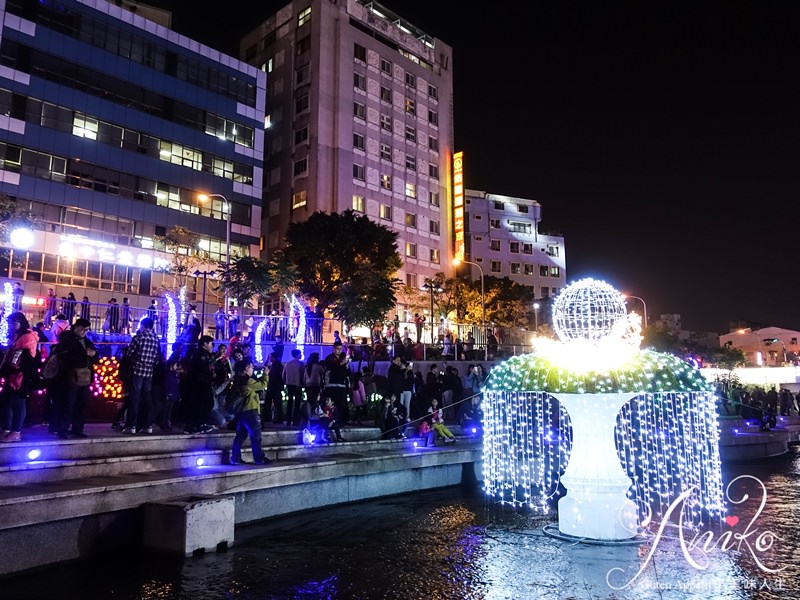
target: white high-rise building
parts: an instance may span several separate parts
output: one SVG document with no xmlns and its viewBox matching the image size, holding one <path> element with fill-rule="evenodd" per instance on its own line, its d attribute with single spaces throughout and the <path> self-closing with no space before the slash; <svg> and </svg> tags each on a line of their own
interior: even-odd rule
<svg viewBox="0 0 800 600">
<path fill-rule="evenodd" d="M 337 212 L 353 209 L 399 233 L 398 248 L 404 262 L 399 279 L 415 288 L 439 271 L 452 274 L 451 162 L 454 144 L 452 66 L 452 48 L 374 2 L 307 0 L 289 3 L 240 40 L 240 57 L 268 73 L 263 236 L 264 258 L 281 246 L 289 223 L 305 221 L 314 211 Z"/>
<path fill-rule="evenodd" d="M 534 288 L 535 299 L 546 299 L 556 296 L 566 283 L 566 268 L 565 245 L 563 236 L 539 233 L 542 206 L 537 201 L 472 190 L 465 190 L 465 260 L 479 264 L 485 275 L 500 278 L 507 277 L 511 280 Z M 476 269 L 472 275 L 476 278 L 480 276 Z"/>
</svg>

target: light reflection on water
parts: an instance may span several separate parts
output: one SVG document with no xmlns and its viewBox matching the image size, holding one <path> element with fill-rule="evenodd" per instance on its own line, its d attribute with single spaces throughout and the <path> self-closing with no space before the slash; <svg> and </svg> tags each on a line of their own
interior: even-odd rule
<svg viewBox="0 0 800 600">
<path fill-rule="evenodd" d="M 795 529 L 800 510 L 800 451 L 796 446 L 787 457 L 751 464 L 725 465 L 725 483 L 742 474 L 763 480 L 768 495 L 760 515 L 761 489 L 755 479 L 746 480 L 750 500 L 737 505 L 729 504 L 728 515 L 740 519 L 736 526 L 720 523 L 709 528 L 718 544 L 726 532 L 754 532 L 738 546 L 708 551 L 706 563 L 697 551 L 690 555 L 699 565 L 692 567 L 681 548 L 676 528 L 667 528 L 668 539 L 636 545 L 572 544 L 546 535 L 542 527 L 556 521 L 556 514 L 543 517 L 490 504 L 479 491 L 451 488 L 314 511 L 242 528 L 237 533 L 236 545 L 228 551 L 184 560 L 157 556 L 142 558 L 119 557 L 115 562 L 57 568 L 0 582 L 1 597 L 19 599 L 77 598 L 137 600 L 268 599 L 458 599 L 471 600 L 547 598 L 681 599 L 702 597 L 728 600 L 800 598 L 800 570 L 797 565 L 800 537 Z M 757 537 L 767 531 L 777 536 L 770 548 L 757 549 Z M 777 574 L 766 573 L 764 568 L 785 568 Z M 730 493 L 733 499 L 741 498 L 741 490 Z"/>
</svg>

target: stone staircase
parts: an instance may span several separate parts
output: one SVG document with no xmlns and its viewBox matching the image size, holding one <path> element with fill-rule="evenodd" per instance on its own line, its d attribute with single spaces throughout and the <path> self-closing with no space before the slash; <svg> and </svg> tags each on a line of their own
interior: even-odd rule
<svg viewBox="0 0 800 600">
<path fill-rule="evenodd" d="M 21 443 L 0 444 L 0 541 L 0 576 L 105 552 L 141 547 L 146 506 L 202 497 L 233 497 L 235 525 L 298 511 L 411 491 L 459 484 L 463 479 L 480 477 L 480 441 L 464 437 L 458 444 L 425 448 L 415 444 L 421 440 L 382 440 L 376 427 L 349 427 L 342 430 L 347 442 L 304 446 L 297 430 L 276 428 L 262 433 L 263 446 L 271 465 L 228 465 L 233 432 L 223 431 L 192 435 L 181 434 L 123 435 L 106 423 L 87 425 L 88 438 L 60 440 L 40 426 L 24 431 Z M 245 442 L 244 459 L 250 461 L 249 442 Z"/>
</svg>

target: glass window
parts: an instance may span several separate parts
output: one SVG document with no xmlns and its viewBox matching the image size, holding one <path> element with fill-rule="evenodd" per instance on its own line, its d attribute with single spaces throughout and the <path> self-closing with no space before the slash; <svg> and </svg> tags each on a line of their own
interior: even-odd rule
<svg viewBox="0 0 800 600">
<path fill-rule="evenodd" d="M 382 86 L 380 89 L 380 99 L 385 102 L 391 103 L 392 100 L 391 93 L 390 89 L 387 88 Z"/>
<path fill-rule="evenodd" d="M 361 90 L 366 90 L 366 79 L 364 75 L 359 73 L 354 73 L 354 88 Z"/>
<path fill-rule="evenodd" d="M 358 195 L 353 195 L 352 200 L 352 210 L 363 213 L 365 212 L 365 200 L 364 196 Z"/>
<path fill-rule="evenodd" d="M 490 250 L 499 252 L 500 250 L 500 240 L 492 239 L 494 240 L 490 240 Z"/>
<path fill-rule="evenodd" d="M 436 206 L 436 207 L 440 206 L 440 197 L 439 192 L 431 191 L 429 191 L 429 202 L 432 206 Z"/>
<path fill-rule="evenodd" d="M 414 87 L 416 86 L 416 77 L 413 73 L 406 72 L 405 75 L 405 83 L 407 86 Z"/>
<path fill-rule="evenodd" d="M 521 263 L 514 262 L 510 262 L 510 270 L 511 274 L 521 274 Z"/>
<path fill-rule="evenodd" d="M 306 173 L 308 169 L 308 161 L 307 157 L 294 162 L 294 175 L 300 175 Z"/>
<path fill-rule="evenodd" d="M 353 144 L 354 148 L 363 151 L 365 147 L 364 142 L 364 135 L 357 133 L 353 133 Z"/>
<path fill-rule="evenodd" d="M 520 249 L 520 247 L 519 242 L 515 241 L 510 241 L 509 244 L 509 249 L 510 253 L 519 253 Z"/>
<path fill-rule="evenodd" d="M 405 256 L 412 258 L 417 258 L 417 245 L 414 243 L 406 242 L 405 247 Z"/>
<path fill-rule="evenodd" d="M 407 169 L 414 171 L 416 171 L 416 157 L 412 155 L 406 155 L 405 160 L 405 165 Z"/>
<path fill-rule="evenodd" d="M 389 131 L 393 130 L 392 129 L 392 120 L 391 116 L 382 114 L 380 117 L 380 128 Z"/>
<path fill-rule="evenodd" d="M 300 27 L 311 20 L 311 12 L 312 10 L 310 6 L 299 13 L 297 19 L 297 26 Z"/>
<path fill-rule="evenodd" d="M 406 98 L 405 103 L 405 112 L 412 115 L 416 115 L 416 104 L 413 100 Z"/>
<path fill-rule="evenodd" d="M 560 275 L 560 267 L 556 266 L 551 266 L 550 269 L 550 276 L 553 277 L 559 277 Z"/>
<path fill-rule="evenodd" d="M 406 126 L 405 129 L 405 136 L 406 140 L 412 142 L 416 142 L 416 130 L 415 128 L 410 126 Z"/>
<path fill-rule="evenodd" d="M 494 260 L 492 260 L 490 264 L 490 268 L 491 272 L 496 273 L 500 273 L 501 271 L 501 265 L 500 261 Z"/>
<path fill-rule="evenodd" d="M 389 61 L 385 59 L 381 58 L 380 61 L 380 69 L 383 73 L 391 75 L 392 73 L 392 63 Z"/>
<path fill-rule="evenodd" d="M 353 177 L 357 180 L 364 181 L 365 177 L 364 170 L 364 166 L 353 164 Z"/>
<path fill-rule="evenodd" d="M 430 248 L 429 259 L 430 257 L 430 262 L 437 264 L 441 263 L 440 262 L 440 253 L 439 249 L 435 248 Z"/>
<path fill-rule="evenodd" d="M 380 174 L 380 182 L 381 188 L 388 190 L 392 190 L 391 175 L 387 174 Z"/>
<path fill-rule="evenodd" d="M 417 226 L 417 218 L 416 214 L 410 213 L 406 213 L 405 218 L 405 225 L 408 227 L 412 228 L 416 228 Z"/>
<path fill-rule="evenodd" d="M 361 62 L 366 62 L 366 48 L 358 43 L 354 43 L 354 57 L 358 60 L 363 61 Z"/>
<path fill-rule="evenodd" d="M 540 265 L 539 269 L 539 273 L 540 277 L 548 277 L 549 270 L 547 265 Z"/>
<path fill-rule="evenodd" d="M 438 114 L 436 111 L 429 109 L 428 112 L 428 120 L 431 125 L 438 126 Z"/>
<path fill-rule="evenodd" d="M 523 243 L 522 248 L 522 253 L 528 255 L 532 255 L 533 253 L 533 245 L 530 243 Z"/>
<path fill-rule="evenodd" d="M 431 234 L 438 235 L 440 234 L 440 225 L 439 221 L 435 220 L 431 220 L 429 223 L 429 230 Z"/>
<path fill-rule="evenodd" d="M 354 102 L 354 106 L 353 111 L 354 116 L 361 119 L 365 119 L 365 105 L 358 102 Z"/>
<path fill-rule="evenodd" d="M 429 176 L 433 178 L 438 179 L 439 175 L 439 168 L 438 166 L 433 164 L 429 164 Z"/>
<path fill-rule="evenodd" d="M 429 83 L 428 86 L 428 96 L 433 99 L 438 99 L 438 88 L 434 85 Z"/>
<path fill-rule="evenodd" d="M 306 190 L 302 190 L 293 194 L 292 199 L 292 208 L 295 209 L 306 205 L 307 199 L 307 194 Z"/>
<path fill-rule="evenodd" d="M 391 148 L 388 144 L 382 143 L 380 145 L 380 154 L 382 159 L 387 160 L 391 160 Z"/>
<path fill-rule="evenodd" d="M 392 207 L 385 204 L 381 204 L 380 209 L 380 219 L 392 221 Z"/>
<path fill-rule="evenodd" d="M 410 198 L 417 198 L 417 188 L 416 184 L 410 183 L 405 183 L 405 195 Z"/>
</svg>

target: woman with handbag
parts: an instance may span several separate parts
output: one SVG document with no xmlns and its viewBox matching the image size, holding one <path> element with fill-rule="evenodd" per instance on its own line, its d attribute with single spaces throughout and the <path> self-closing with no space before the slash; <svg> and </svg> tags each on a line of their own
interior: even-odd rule
<svg viewBox="0 0 800 600">
<path fill-rule="evenodd" d="M 2 432 L 0 432 L 0 442 L 21 442 L 21 431 L 26 415 L 26 405 L 31 389 L 31 384 L 36 373 L 35 358 L 37 354 L 38 335 L 32 331 L 25 315 L 21 312 L 12 312 L 8 318 L 11 343 L 0 365 L 0 374 L 5 379 L 0 400 L 0 415 L 2 415 Z"/>
<path fill-rule="evenodd" d="M 59 339 L 58 350 L 61 373 L 54 381 L 54 386 L 60 396 L 57 400 L 57 435 L 62 439 L 69 439 L 68 429 L 71 425 L 71 433 L 73 437 L 85 438 L 84 428 L 86 404 L 89 398 L 89 388 L 93 380 L 93 365 L 98 356 L 95 346 L 86 336 L 90 328 L 90 322 L 79 317 L 70 329 L 63 331 Z"/>
</svg>

